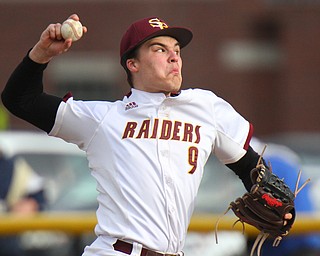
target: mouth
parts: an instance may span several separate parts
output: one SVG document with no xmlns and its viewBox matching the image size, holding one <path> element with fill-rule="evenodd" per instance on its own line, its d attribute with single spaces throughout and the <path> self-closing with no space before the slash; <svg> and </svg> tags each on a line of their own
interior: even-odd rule
<svg viewBox="0 0 320 256">
<path fill-rule="evenodd" d="M 180 70 L 177 68 L 173 68 L 175 69 L 172 69 L 171 73 L 176 74 L 180 74 Z"/>
</svg>

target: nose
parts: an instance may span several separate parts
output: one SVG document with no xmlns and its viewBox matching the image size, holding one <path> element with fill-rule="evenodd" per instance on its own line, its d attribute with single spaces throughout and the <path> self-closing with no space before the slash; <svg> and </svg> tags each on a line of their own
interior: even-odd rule
<svg viewBox="0 0 320 256">
<path fill-rule="evenodd" d="M 179 57 L 176 52 L 177 51 L 170 51 L 169 60 L 169 62 L 178 62 L 179 58 Z"/>
</svg>

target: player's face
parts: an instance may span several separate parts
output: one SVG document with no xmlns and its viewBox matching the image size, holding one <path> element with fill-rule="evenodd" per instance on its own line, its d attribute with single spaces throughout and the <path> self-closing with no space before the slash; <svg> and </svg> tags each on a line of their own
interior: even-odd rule
<svg viewBox="0 0 320 256">
<path fill-rule="evenodd" d="M 138 50 L 137 58 L 133 59 L 134 68 L 131 71 L 133 76 L 134 86 L 135 88 L 149 92 L 162 92 L 168 95 L 172 92 L 176 92 L 180 89 L 182 81 L 181 69 L 182 67 L 182 60 L 180 54 L 180 46 L 176 39 L 166 36 L 161 36 L 149 40 L 142 45 Z"/>
</svg>

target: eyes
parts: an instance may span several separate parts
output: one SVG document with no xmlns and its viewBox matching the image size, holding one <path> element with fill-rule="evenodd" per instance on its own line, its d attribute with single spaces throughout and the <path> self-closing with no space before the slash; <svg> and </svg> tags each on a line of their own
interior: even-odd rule
<svg viewBox="0 0 320 256">
<path fill-rule="evenodd" d="M 172 50 L 170 50 L 163 46 L 158 46 L 154 45 L 153 47 L 152 45 L 152 49 L 154 52 L 161 53 L 168 53 Z M 175 49 L 173 49 L 173 52 L 176 54 L 174 55 L 180 56 L 180 49 L 179 47 L 175 47 Z"/>
</svg>

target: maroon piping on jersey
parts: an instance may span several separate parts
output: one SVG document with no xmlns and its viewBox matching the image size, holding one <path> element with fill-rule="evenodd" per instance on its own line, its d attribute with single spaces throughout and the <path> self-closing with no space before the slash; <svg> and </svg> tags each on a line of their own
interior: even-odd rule
<svg viewBox="0 0 320 256">
<path fill-rule="evenodd" d="M 253 136 L 254 128 L 253 130 L 253 126 L 250 122 L 249 125 L 250 126 L 249 129 L 248 135 L 246 141 L 244 145 L 244 149 L 247 150 L 248 150 L 252 136 Z"/>
<path fill-rule="evenodd" d="M 63 102 L 67 102 L 68 99 L 74 96 L 72 94 L 71 92 L 67 92 L 67 93 L 63 98 Z"/>
</svg>

